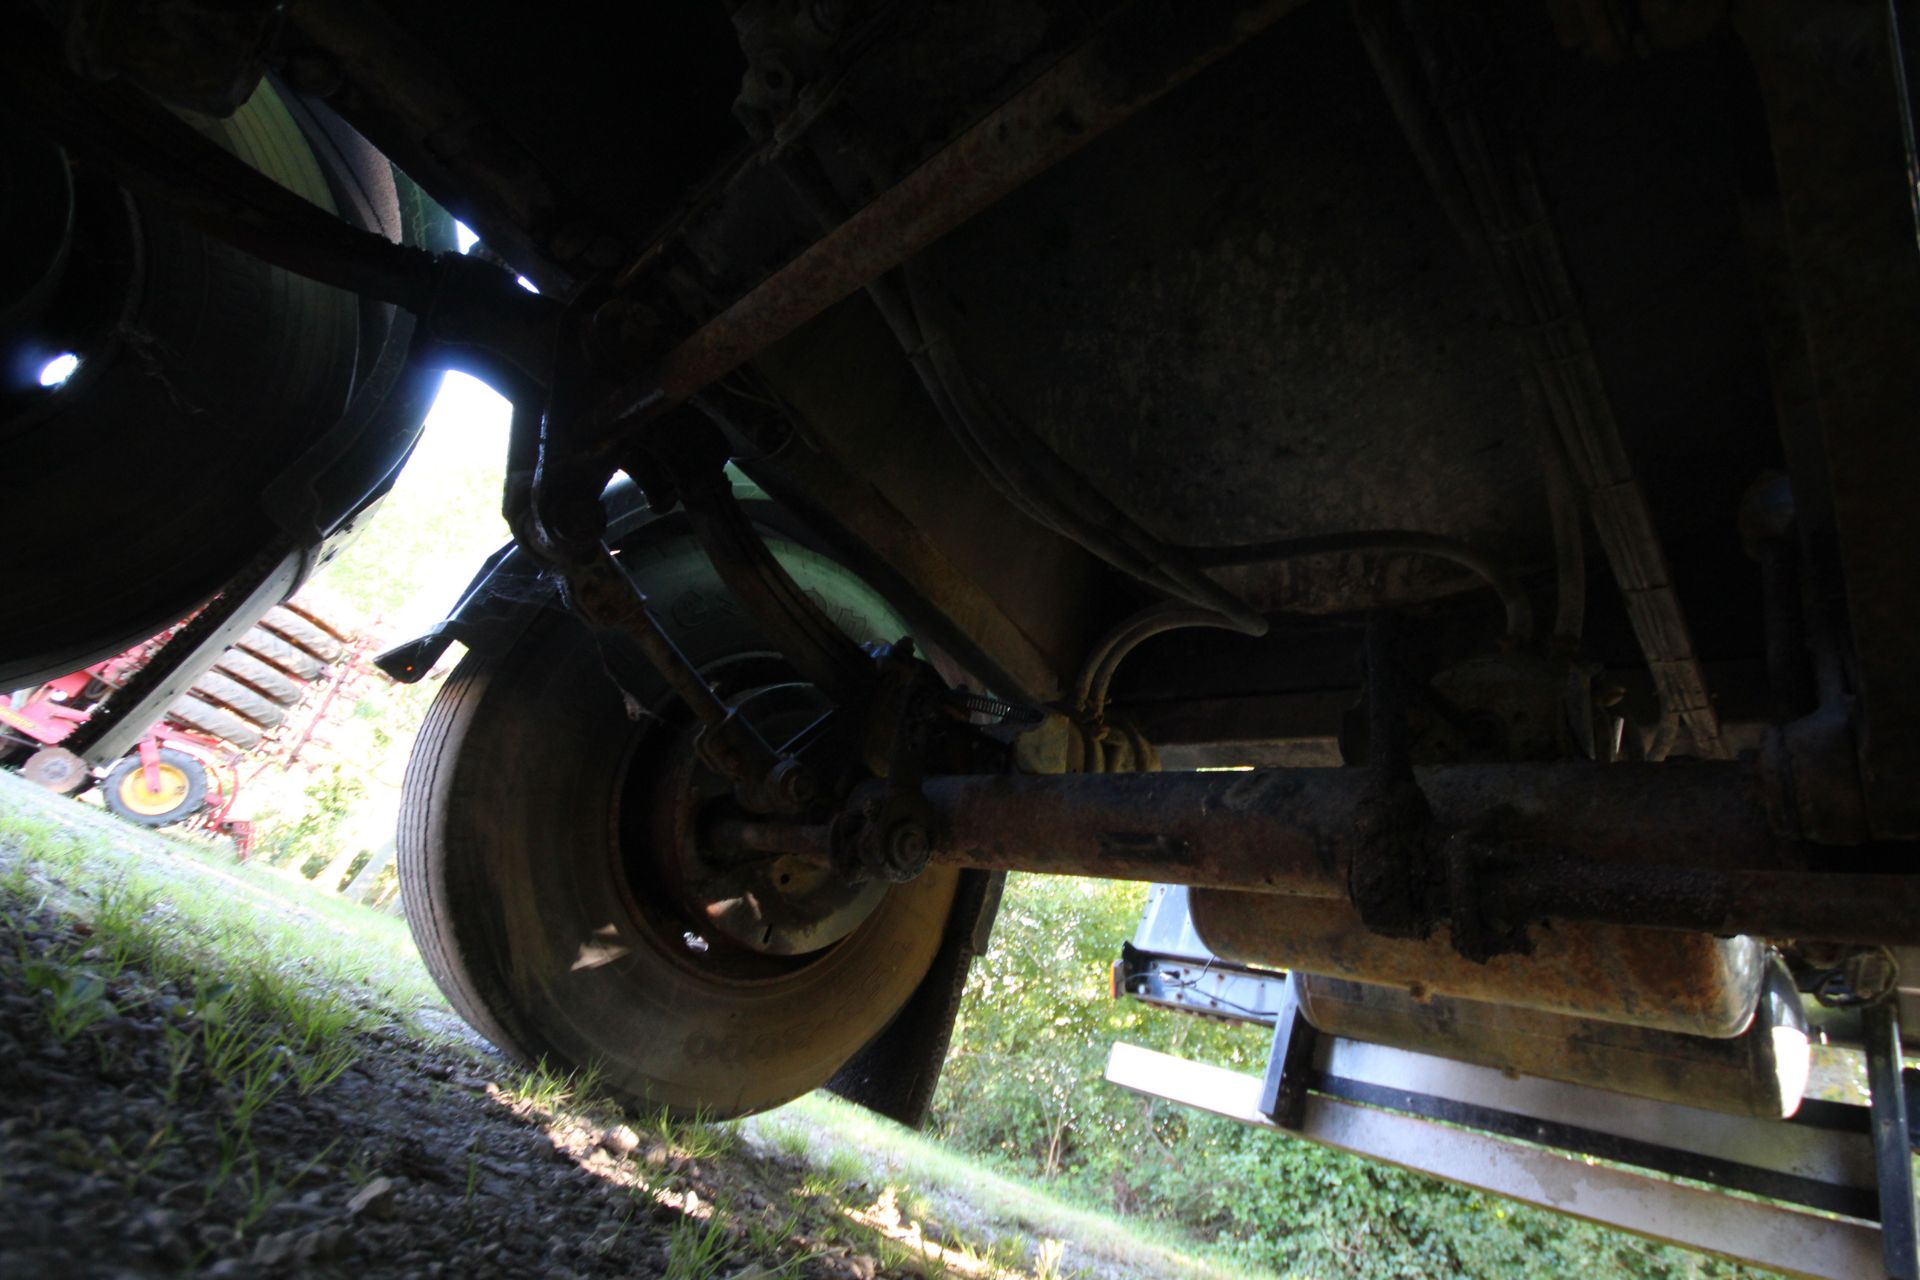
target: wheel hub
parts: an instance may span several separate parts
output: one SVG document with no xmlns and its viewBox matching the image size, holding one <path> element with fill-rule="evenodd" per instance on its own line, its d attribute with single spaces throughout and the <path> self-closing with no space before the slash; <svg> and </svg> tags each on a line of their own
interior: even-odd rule
<svg viewBox="0 0 1920 1280">
<path fill-rule="evenodd" d="M 89 778 L 89 771 L 84 761 L 69 749 L 56 746 L 49 746 L 36 751 L 21 768 L 22 777 L 59 794 L 68 794 L 78 789 Z"/>
<path fill-rule="evenodd" d="M 132 771 L 123 778 L 119 787 L 119 798 L 130 810 L 145 816 L 156 816 L 167 813 L 178 807 L 188 794 L 190 784 L 186 772 L 174 764 L 161 763 L 156 766 L 157 786 L 149 789 L 144 768 Z"/>
<path fill-rule="evenodd" d="M 740 948 L 765 955 L 797 956 L 819 951 L 849 935 L 884 898 L 888 885 L 877 880 L 853 884 L 821 858 L 802 853 L 754 854 L 718 850 L 708 835 L 716 815 L 725 813 L 733 796 L 730 782 L 700 761 L 692 746 L 698 729 L 689 726 L 674 745 L 656 797 L 654 846 L 665 887 L 691 924 L 689 942 Z M 823 695 L 810 685 L 794 683 L 757 688 L 737 700 L 739 711 L 770 743 L 786 742 L 831 709 Z"/>
</svg>

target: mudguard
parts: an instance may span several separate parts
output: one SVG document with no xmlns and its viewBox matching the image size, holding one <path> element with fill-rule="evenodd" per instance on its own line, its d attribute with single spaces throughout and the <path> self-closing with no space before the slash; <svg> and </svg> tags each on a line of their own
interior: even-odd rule
<svg viewBox="0 0 1920 1280">
<path fill-rule="evenodd" d="M 558 582 L 517 544 L 509 542 L 487 558 L 446 618 L 422 634 L 386 650 L 374 659 L 374 664 L 397 683 L 413 683 L 424 677 L 455 640 L 472 649 L 511 643 L 542 610 L 561 607 Z M 622 475 L 602 493 L 607 513 L 606 542 L 617 548 L 633 545 L 637 539 L 689 532 L 685 519 L 677 513 L 655 513 L 638 487 Z M 734 472 L 734 492 L 757 524 L 776 535 L 805 544 L 812 543 L 803 530 L 755 486 Z"/>
</svg>

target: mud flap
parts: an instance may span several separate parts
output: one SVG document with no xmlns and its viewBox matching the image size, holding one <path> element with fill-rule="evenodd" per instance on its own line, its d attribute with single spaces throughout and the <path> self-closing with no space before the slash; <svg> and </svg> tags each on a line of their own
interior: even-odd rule
<svg viewBox="0 0 1920 1280">
<path fill-rule="evenodd" d="M 986 948 L 1001 899 L 1005 872 L 963 871 L 943 942 L 928 972 L 898 1015 L 830 1078 L 825 1088 L 837 1095 L 914 1129 L 926 1120 L 945 1059 L 953 1027 L 973 958 Z"/>
</svg>

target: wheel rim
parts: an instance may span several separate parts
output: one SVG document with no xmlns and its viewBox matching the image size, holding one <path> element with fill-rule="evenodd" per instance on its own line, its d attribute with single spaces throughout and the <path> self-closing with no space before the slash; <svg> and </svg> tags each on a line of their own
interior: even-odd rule
<svg viewBox="0 0 1920 1280">
<path fill-rule="evenodd" d="M 776 859 L 739 876 L 708 861 L 702 839 L 706 806 L 732 793 L 730 787 L 691 757 L 695 728 L 683 718 L 658 727 L 658 736 L 637 745 L 629 761 L 616 858 L 628 915 L 658 950 L 700 978 L 739 986 L 782 980 L 815 963 L 853 936 L 886 896 L 888 886 L 875 882 L 856 887 L 827 885 L 817 874 L 804 880 Z M 746 655 L 708 668 L 706 674 L 776 746 L 828 705 L 821 701 L 811 715 L 798 709 L 795 690 L 820 697 L 812 687 L 795 682 L 782 662 L 759 655 Z M 755 713 L 772 708 L 764 724 Z"/>
<path fill-rule="evenodd" d="M 118 797 L 129 810 L 142 816 L 160 816 L 178 808 L 190 791 L 190 780 L 185 770 L 176 765 L 163 762 L 156 766 L 159 786 L 151 791 L 147 785 L 144 767 L 136 768 L 123 778 L 118 789 Z"/>
</svg>

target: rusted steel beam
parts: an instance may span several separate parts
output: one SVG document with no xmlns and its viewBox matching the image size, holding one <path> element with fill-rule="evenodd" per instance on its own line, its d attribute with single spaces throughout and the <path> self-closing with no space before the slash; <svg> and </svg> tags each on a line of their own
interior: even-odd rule
<svg viewBox="0 0 1920 1280">
<path fill-rule="evenodd" d="M 1684 866 L 1638 867 L 1551 858 L 1523 863 L 1503 858 L 1482 868 L 1481 901 L 1486 912 L 1507 919 L 1565 918 L 1714 934 L 1801 938 L 1869 945 L 1909 944 L 1920 941 L 1920 874 L 1850 874 Z"/>
<path fill-rule="evenodd" d="M 1102 24 L 1091 37 L 999 107 L 936 152 L 920 166 L 662 356 L 657 363 L 607 396 L 583 425 L 583 442 L 604 447 L 625 422 L 670 408 L 731 372 L 814 317 L 901 263 L 1276 22 L 1300 0 L 1236 0 L 1197 5 L 1171 0 L 1136 0 Z"/>
<path fill-rule="evenodd" d="M 1367 771 L 1355 769 L 1271 769 L 1246 772 L 931 778 L 923 789 L 944 824 L 937 836 L 935 861 L 994 870 L 1026 870 L 1180 883 L 1327 898 L 1347 895 L 1346 867 L 1363 840 L 1356 819 L 1373 787 Z M 1596 863 L 1780 869 L 1798 866 L 1798 847 L 1768 830 L 1755 773 L 1732 764 L 1597 765 L 1462 765 L 1415 771 L 1439 832 L 1482 831 L 1488 844 Z"/>
<path fill-rule="evenodd" d="M 926 780 L 922 789 L 939 817 L 933 860 L 987 870 L 1015 870 L 1239 888 L 1316 898 L 1344 898 L 1346 885 L 1343 863 L 1329 839 L 1351 826 L 1365 776 L 1358 769 L 1321 787 L 1299 776 L 1319 770 L 1276 770 L 1245 774 L 1077 774 L 1061 776 L 939 777 Z"/>
<path fill-rule="evenodd" d="M 1721 935 L 1752 934 L 1880 944 L 1920 942 L 1920 875 L 1835 874 L 1810 870 L 1806 847 L 1769 829 L 1757 771 L 1734 763 L 1654 765 L 1480 765 L 1415 771 L 1434 818 L 1429 828 L 1409 830 L 1411 891 L 1426 896 L 1434 922 L 1446 921 L 1464 907 L 1480 920 L 1515 926 L 1549 917 Z M 1353 861 L 1378 834 L 1366 821 L 1373 783 L 1364 769 L 1278 769 L 1247 772 L 933 778 L 923 786 L 936 818 L 932 861 L 966 867 L 1147 880 L 1331 900 L 1347 900 Z M 1448 881 L 1449 836 L 1471 845 L 1471 899 L 1457 900 L 1461 881 Z"/>
</svg>

